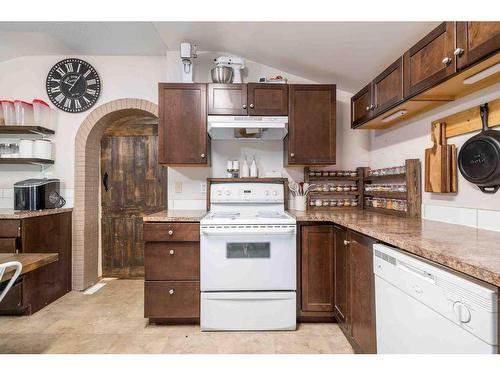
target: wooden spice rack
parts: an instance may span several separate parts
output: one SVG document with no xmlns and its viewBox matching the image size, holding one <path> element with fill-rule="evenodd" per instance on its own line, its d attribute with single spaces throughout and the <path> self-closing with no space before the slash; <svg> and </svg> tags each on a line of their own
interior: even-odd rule
<svg viewBox="0 0 500 375">
<path fill-rule="evenodd" d="M 307 198 L 307 209 L 310 211 L 326 211 L 349 210 L 355 210 L 362 209 L 363 201 L 363 177 L 366 173 L 367 168 L 360 167 L 356 169 L 357 176 L 310 176 L 311 168 L 306 167 L 304 171 L 304 181 L 308 183 L 313 184 L 320 182 L 327 183 L 338 182 L 340 185 L 343 181 L 344 184 L 349 185 L 356 183 L 357 187 L 357 191 L 310 191 Z M 357 198 L 358 202 L 357 206 L 343 206 L 339 207 L 323 206 L 310 206 L 310 200 L 321 199 L 336 199 L 334 198 L 344 199 Z"/>
<path fill-rule="evenodd" d="M 370 183 L 389 182 L 406 182 L 406 192 L 380 191 L 364 191 L 364 197 L 395 199 L 405 200 L 407 204 L 407 212 L 378 207 L 368 207 L 363 198 L 363 208 L 369 211 L 384 213 L 404 217 L 417 218 L 421 216 L 421 167 L 419 159 L 407 159 L 405 162 L 406 173 L 400 174 L 377 176 L 364 176 L 363 180 L 365 185 Z"/>
<path fill-rule="evenodd" d="M 358 188 L 356 192 L 337 192 L 311 191 L 308 196 L 307 203 L 307 211 L 334 211 L 360 209 L 403 217 L 408 217 L 417 218 L 421 216 L 421 167 L 419 159 L 407 159 L 405 163 L 406 172 L 401 174 L 374 176 L 368 176 L 369 167 L 360 167 L 356 169 L 357 173 L 357 177 L 349 176 L 309 176 L 311 168 L 305 168 L 304 173 L 304 181 L 313 184 L 317 182 L 329 183 L 330 182 L 343 182 L 350 184 L 355 181 Z M 365 197 L 383 198 L 405 200 L 407 204 L 407 211 L 400 211 L 392 209 L 365 206 Z M 333 199 L 336 197 L 340 198 L 351 197 L 358 197 L 358 206 L 354 207 L 350 206 L 335 207 L 325 206 L 310 206 L 310 200 L 320 198 Z M 375 191 L 365 192 L 365 185 L 372 183 L 385 183 L 388 182 L 406 182 L 407 192 L 381 191 Z"/>
</svg>

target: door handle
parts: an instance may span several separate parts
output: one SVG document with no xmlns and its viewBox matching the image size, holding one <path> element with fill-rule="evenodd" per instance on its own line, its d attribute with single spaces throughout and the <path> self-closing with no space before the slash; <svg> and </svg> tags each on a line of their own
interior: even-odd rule
<svg viewBox="0 0 500 375">
<path fill-rule="evenodd" d="M 109 189 L 108 184 L 108 180 L 109 176 L 107 172 L 105 172 L 103 176 L 103 180 L 102 180 L 106 193 Z"/>
</svg>

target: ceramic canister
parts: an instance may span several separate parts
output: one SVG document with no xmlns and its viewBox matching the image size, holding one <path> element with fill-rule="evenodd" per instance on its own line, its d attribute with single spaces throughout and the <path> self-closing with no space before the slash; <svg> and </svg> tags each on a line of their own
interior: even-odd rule
<svg viewBox="0 0 500 375">
<path fill-rule="evenodd" d="M 52 144 L 50 140 L 44 139 L 39 139 L 34 141 L 33 152 L 33 157 L 43 159 L 51 159 L 52 155 Z"/>
<path fill-rule="evenodd" d="M 19 142 L 19 157 L 22 158 L 31 158 L 33 157 L 33 153 L 34 141 L 30 139 L 21 139 Z"/>
</svg>

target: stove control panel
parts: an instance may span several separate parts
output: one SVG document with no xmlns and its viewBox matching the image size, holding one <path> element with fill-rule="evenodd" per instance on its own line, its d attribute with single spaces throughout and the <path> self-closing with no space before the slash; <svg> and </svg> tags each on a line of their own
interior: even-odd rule
<svg viewBox="0 0 500 375">
<path fill-rule="evenodd" d="M 211 185 L 211 189 L 210 196 L 211 202 L 222 203 L 226 202 L 229 203 L 284 203 L 284 189 L 283 184 L 277 183 L 218 183 Z"/>
</svg>

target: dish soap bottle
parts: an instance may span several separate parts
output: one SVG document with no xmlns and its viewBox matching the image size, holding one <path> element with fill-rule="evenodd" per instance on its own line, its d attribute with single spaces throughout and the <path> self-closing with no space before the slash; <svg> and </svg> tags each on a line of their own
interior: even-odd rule
<svg viewBox="0 0 500 375">
<path fill-rule="evenodd" d="M 250 168 L 250 177 L 258 177 L 258 171 L 255 158 L 255 154 L 253 157 L 253 159 Z"/>
<path fill-rule="evenodd" d="M 241 177 L 244 178 L 245 178 L 249 177 L 250 172 L 249 170 L 249 166 L 247 161 L 247 157 L 246 155 L 242 165 L 241 170 Z"/>
</svg>

